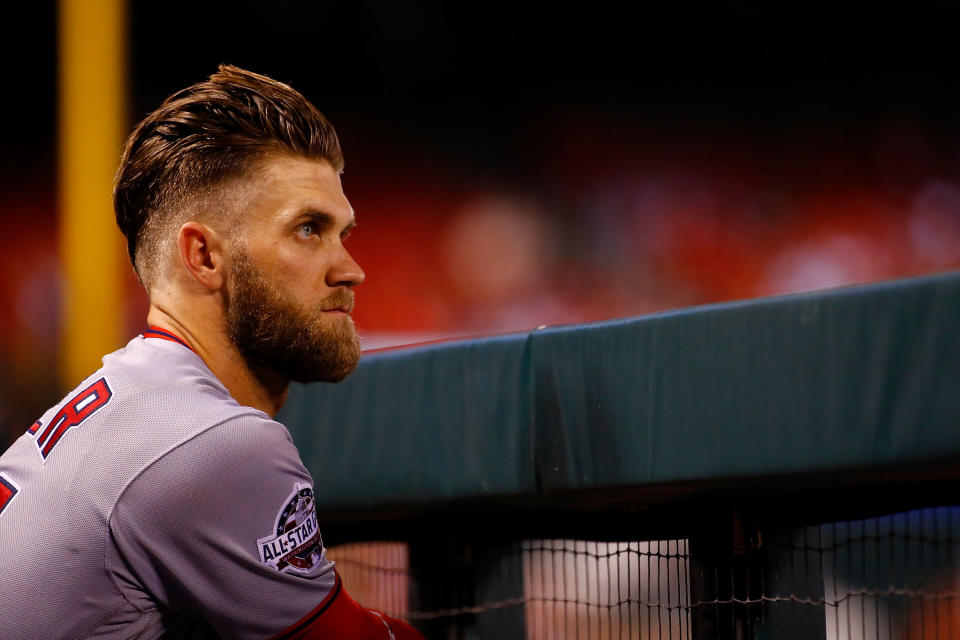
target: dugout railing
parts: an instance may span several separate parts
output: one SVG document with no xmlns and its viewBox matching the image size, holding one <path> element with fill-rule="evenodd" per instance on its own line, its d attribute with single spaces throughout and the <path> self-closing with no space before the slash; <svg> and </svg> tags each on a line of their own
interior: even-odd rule
<svg viewBox="0 0 960 640">
<path fill-rule="evenodd" d="M 955 510 L 960 464 L 960 273 L 951 273 L 864 286 L 695 308 L 607 322 L 368 354 L 343 384 L 295 387 L 282 414 L 313 476 L 324 538 L 345 573 L 398 614 L 409 618 L 431 638 L 960 638 L 960 510 Z"/>
</svg>

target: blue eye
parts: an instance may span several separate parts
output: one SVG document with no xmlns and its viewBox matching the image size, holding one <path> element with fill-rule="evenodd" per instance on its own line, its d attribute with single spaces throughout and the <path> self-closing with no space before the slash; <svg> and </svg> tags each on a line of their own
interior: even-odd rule
<svg viewBox="0 0 960 640">
<path fill-rule="evenodd" d="M 298 233 L 303 236 L 308 237 L 314 233 L 315 228 L 315 224 L 312 222 L 306 222 L 298 225 Z"/>
</svg>

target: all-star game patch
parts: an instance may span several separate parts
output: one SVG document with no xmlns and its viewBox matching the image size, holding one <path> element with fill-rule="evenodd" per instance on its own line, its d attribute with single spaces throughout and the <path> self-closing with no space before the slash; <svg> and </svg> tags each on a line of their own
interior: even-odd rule
<svg viewBox="0 0 960 640">
<path fill-rule="evenodd" d="M 321 563 L 322 552 L 322 541 L 319 533 L 313 493 L 310 487 L 296 484 L 294 490 L 279 513 L 275 525 L 275 534 L 257 540 L 261 562 L 282 571 L 306 575 Z"/>
</svg>

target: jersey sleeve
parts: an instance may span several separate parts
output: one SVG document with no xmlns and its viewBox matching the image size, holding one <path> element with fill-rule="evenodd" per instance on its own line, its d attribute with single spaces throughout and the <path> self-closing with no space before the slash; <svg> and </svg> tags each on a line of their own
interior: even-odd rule
<svg viewBox="0 0 960 640">
<path fill-rule="evenodd" d="M 282 633 L 269 640 L 423 640 L 423 636 L 408 624 L 375 611 L 366 609 L 357 604 L 343 589 L 338 575 L 337 583 L 331 593 L 316 609 Z"/>
<path fill-rule="evenodd" d="M 278 423 L 254 416 L 243 416 L 211 428 L 172 449 L 148 465 L 123 491 L 109 518 L 115 562 L 108 557 L 108 570 L 129 599 L 148 598 L 178 617 L 203 619 L 221 636 L 241 640 L 272 637 L 287 630 L 333 596 L 338 581 L 333 565 L 326 557 L 318 526 L 311 477 L 304 467 L 286 429 Z"/>
</svg>

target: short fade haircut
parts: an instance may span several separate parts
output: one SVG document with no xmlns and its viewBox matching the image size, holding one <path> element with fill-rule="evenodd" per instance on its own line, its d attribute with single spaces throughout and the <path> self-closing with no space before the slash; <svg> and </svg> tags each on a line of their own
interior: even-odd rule
<svg viewBox="0 0 960 640">
<path fill-rule="evenodd" d="M 343 156 L 335 130 L 323 114 L 298 92 L 286 84 L 234 66 L 220 65 L 218 71 L 206 81 L 195 84 L 172 95 L 138 124 L 127 140 L 114 182 L 113 201 L 117 223 L 126 240 L 130 258 L 139 279 L 148 289 L 156 280 L 167 227 L 180 218 L 185 206 L 234 178 L 247 174 L 270 153 L 287 153 L 317 160 L 327 160 L 339 174 L 343 169 Z"/>
</svg>

